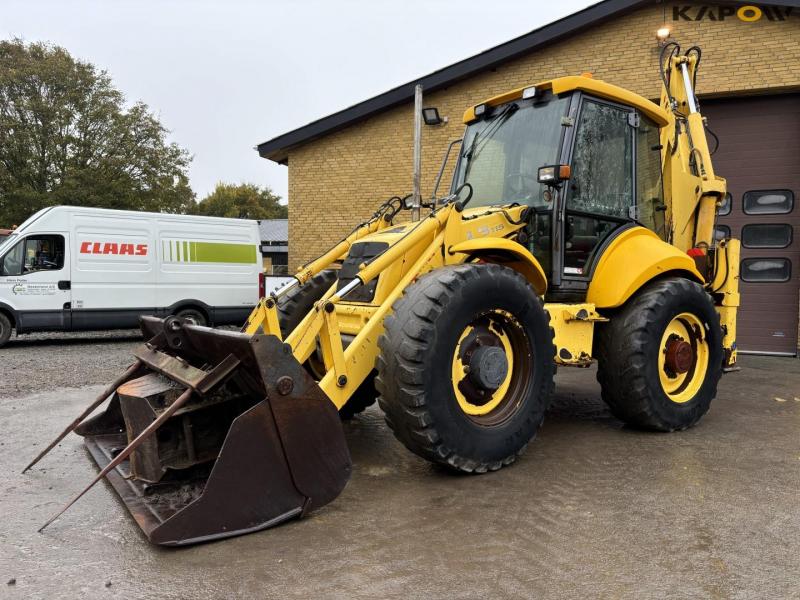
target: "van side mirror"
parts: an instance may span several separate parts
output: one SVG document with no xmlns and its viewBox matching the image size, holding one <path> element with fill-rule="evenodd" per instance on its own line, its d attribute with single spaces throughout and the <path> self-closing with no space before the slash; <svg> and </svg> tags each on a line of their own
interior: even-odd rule
<svg viewBox="0 0 800 600">
<path fill-rule="evenodd" d="M 538 183 L 554 186 L 570 178 L 571 173 L 571 169 L 569 165 L 551 165 L 547 166 L 539 167 L 537 177 Z"/>
</svg>

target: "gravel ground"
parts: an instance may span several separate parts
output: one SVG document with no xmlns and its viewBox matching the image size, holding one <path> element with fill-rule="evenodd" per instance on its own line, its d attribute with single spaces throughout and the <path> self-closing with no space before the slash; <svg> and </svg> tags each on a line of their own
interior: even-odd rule
<svg viewBox="0 0 800 600">
<path fill-rule="evenodd" d="M 72 388 L 88 385 L 109 383 L 133 361 L 132 350 L 143 341 L 139 330 L 119 330 L 115 331 L 68 333 L 47 333 L 23 335 L 12 339 L 5 348 L 0 349 L 0 396 L 8 398 L 46 391 L 56 388 Z"/>
</svg>

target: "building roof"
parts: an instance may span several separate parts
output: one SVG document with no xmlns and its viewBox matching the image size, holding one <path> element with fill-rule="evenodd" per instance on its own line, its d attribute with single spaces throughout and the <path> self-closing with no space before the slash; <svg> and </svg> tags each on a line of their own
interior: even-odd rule
<svg viewBox="0 0 800 600">
<path fill-rule="evenodd" d="M 259 144 L 256 149 L 262 157 L 284 164 L 288 164 L 288 149 L 327 135 L 381 112 L 413 100 L 415 86 L 421 84 L 426 92 L 432 92 L 518 57 L 604 21 L 614 18 L 643 6 L 656 3 L 660 0 L 604 0 L 582 10 L 480 53 L 378 95 L 301 127 Z M 800 0 L 783 0 L 779 1 L 759 1 L 758 5 L 800 6 Z"/>
<path fill-rule="evenodd" d="M 288 243 L 288 219 L 267 219 L 259 221 L 260 238 L 262 243 L 267 242 L 279 242 Z"/>
</svg>

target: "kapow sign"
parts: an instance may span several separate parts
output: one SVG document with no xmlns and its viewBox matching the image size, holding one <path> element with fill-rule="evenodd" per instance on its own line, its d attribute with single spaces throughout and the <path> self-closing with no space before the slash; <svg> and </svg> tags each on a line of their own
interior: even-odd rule
<svg viewBox="0 0 800 600">
<path fill-rule="evenodd" d="M 762 7 L 755 5 L 744 5 L 739 7 L 731 6 L 680 6 L 673 6 L 673 21 L 722 21 L 733 18 L 746 22 L 754 22 L 765 18 L 770 21 L 784 21 L 792 15 L 792 7 Z"/>
</svg>

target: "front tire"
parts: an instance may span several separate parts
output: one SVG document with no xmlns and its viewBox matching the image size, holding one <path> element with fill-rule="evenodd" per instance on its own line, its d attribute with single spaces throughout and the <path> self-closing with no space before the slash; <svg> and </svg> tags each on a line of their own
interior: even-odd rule
<svg viewBox="0 0 800 600">
<path fill-rule="evenodd" d="M 294 330 L 313 307 L 316 302 L 320 300 L 337 279 L 337 273 L 332 270 L 324 270 L 314 276 L 304 284 L 296 287 L 281 297 L 277 303 L 277 308 L 281 332 L 284 339 Z"/>
<path fill-rule="evenodd" d="M 306 315 L 331 287 L 337 279 L 337 272 L 333 270 L 324 270 L 314 276 L 303 285 L 295 288 L 278 300 L 277 307 L 281 332 L 285 339 L 301 322 Z M 348 401 L 339 411 L 341 420 L 349 420 L 376 402 L 377 394 L 374 383 L 374 370 L 354 392 Z M 311 375 L 319 381 L 325 372 L 321 357 L 313 353 L 305 365 Z"/>
<path fill-rule="evenodd" d="M 708 410 L 716 392 L 723 361 L 722 334 L 718 316 L 710 297 L 700 285 L 683 278 L 668 278 L 650 284 L 638 293 L 610 322 L 600 325 L 597 332 L 598 379 L 602 389 L 602 397 L 616 417 L 632 426 L 659 431 L 683 430 L 696 424 Z"/>
<path fill-rule="evenodd" d="M 4 314 L 0 311 L 0 348 L 6 345 L 10 338 L 12 334 L 12 324 L 9 318 Z"/>
<path fill-rule="evenodd" d="M 523 452 L 538 430 L 553 392 L 554 358 L 553 335 L 541 301 L 524 278 L 509 268 L 491 264 L 465 264 L 440 268 L 422 277 L 407 289 L 393 307 L 393 314 L 385 319 L 385 331 L 379 340 L 378 376 L 376 380 L 380 405 L 394 434 L 408 449 L 426 459 L 460 471 L 481 473 L 510 464 Z"/>
</svg>

